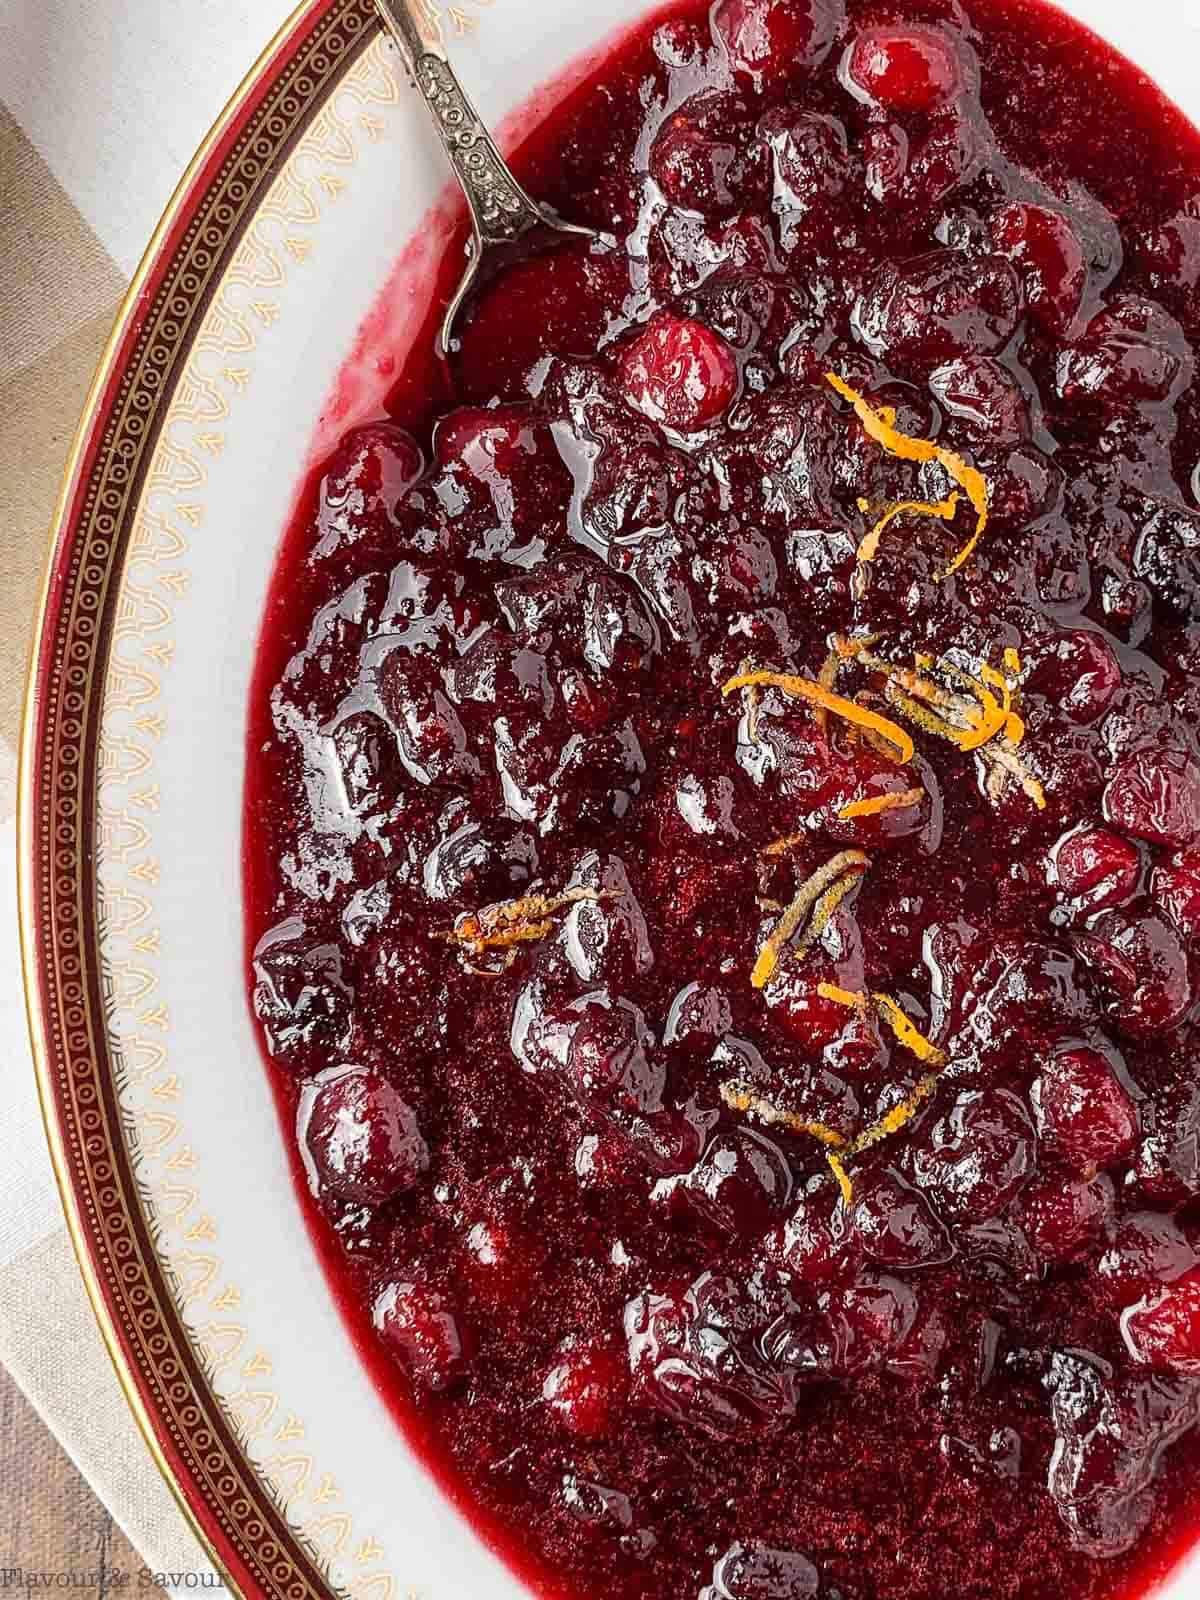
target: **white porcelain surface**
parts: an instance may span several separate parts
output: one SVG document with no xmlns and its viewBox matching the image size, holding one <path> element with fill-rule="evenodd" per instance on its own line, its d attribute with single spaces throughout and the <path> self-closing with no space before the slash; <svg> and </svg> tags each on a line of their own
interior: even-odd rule
<svg viewBox="0 0 1200 1600">
<path fill-rule="evenodd" d="M 144 830 L 162 870 L 156 884 L 133 878 L 117 852 L 104 867 L 106 905 L 135 896 L 151 903 L 158 948 L 138 953 L 115 931 L 105 945 L 111 966 L 132 972 L 114 1024 L 136 1069 L 140 1039 L 165 1042 L 179 1094 L 155 1100 L 134 1069 L 122 1091 L 139 1138 L 139 1170 L 185 1290 L 187 1318 L 214 1361 L 217 1385 L 248 1428 L 251 1452 L 285 1487 L 289 1513 L 334 1560 L 334 1580 L 373 1600 L 513 1600 L 525 1591 L 475 1540 L 413 1459 L 375 1394 L 341 1324 L 302 1222 L 245 999 L 239 859 L 245 714 L 256 636 L 277 539 L 285 525 L 303 451 L 360 326 L 446 177 L 416 98 L 387 73 L 388 56 L 380 44 L 355 86 L 338 97 L 331 122 L 290 164 L 287 194 L 258 223 L 266 252 L 251 252 L 225 291 L 224 307 L 253 334 L 253 348 L 239 350 L 227 324 L 199 342 L 169 433 L 179 460 L 165 456 L 143 504 L 146 541 L 134 554 L 124 580 L 135 608 L 148 591 L 167 612 L 161 634 L 174 647 L 156 664 L 166 721 L 153 741 L 152 799 L 135 808 L 127 784 L 101 802 Z M 504 117 L 536 86 L 643 9 L 635 0 L 566 7 L 543 0 L 462 1 L 478 27 L 452 49 L 488 116 Z M 1072 0 L 1067 9 L 1121 45 L 1200 120 L 1200 33 L 1177 0 Z M 114 693 L 105 715 L 105 751 L 119 773 L 142 708 Z M 149 1034 L 137 1002 L 138 971 L 151 967 L 170 1016 L 164 1029 Z M 144 632 L 117 641 L 117 657 L 144 666 Z M 1165 1592 L 1181 1600 L 1200 1583 L 1199 1560 Z M 404 306 L 390 320 L 402 339 Z"/>
</svg>

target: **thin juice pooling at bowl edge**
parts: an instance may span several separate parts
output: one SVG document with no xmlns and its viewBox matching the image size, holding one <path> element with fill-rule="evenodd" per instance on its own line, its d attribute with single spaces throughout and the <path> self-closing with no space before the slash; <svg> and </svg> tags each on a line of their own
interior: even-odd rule
<svg viewBox="0 0 1200 1600">
<path fill-rule="evenodd" d="M 535 257 L 494 280 L 472 309 L 447 377 L 419 344 L 384 420 L 349 434 L 308 484 L 274 579 L 251 710 L 245 851 L 253 997 L 317 1243 L 380 1389 L 450 1493 L 539 1593 L 581 1600 L 1088 1600 L 1140 1592 L 1187 1547 L 1200 1514 L 1200 788 L 1200 400 L 1200 143 L 1154 89 L 1072 22 L 1038 4 L 724 0 L 646 21 L 525 142 L 516 163 L 531 191 L 619 242 Z"/>
</svg>

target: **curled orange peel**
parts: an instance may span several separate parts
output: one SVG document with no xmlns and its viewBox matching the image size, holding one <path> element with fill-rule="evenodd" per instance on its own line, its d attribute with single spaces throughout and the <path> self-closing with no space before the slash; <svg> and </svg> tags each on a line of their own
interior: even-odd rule
<svg viewBox="0 0 1200 1600">
<path fill-rule="evenodd" d="M 826 689 L 817 681 L 792 674 L 764 671 L 738 673 L 721 687 L 724 697 L 739 689 L 751 687 L 773 687 L 794 698 L 801 699 L 883 736 L 896 750 L 895 760 L 902 764 L 910 761 L 914 752 L 913 740 L 901 726 L 853 701 Z"/>
<path fill-rule="evenodd" d="M 896 458 L 916 463 L 939 462 L 967 497 L 976 512 L 976 525 L 972 536 L 938 577 L 943 579 L 952 575 L 969 559 L 987 526 L 990 509 L 990 490 L 982 473 L 964 461 L 962 457 L 931 441 L 904 434 L 895 428 L 895 411 L 891 408 L 876 409 L 837 374 L 825 373 L 826 382 L 844 399 L 850 403 L 868 435 Z"/>
</svg>

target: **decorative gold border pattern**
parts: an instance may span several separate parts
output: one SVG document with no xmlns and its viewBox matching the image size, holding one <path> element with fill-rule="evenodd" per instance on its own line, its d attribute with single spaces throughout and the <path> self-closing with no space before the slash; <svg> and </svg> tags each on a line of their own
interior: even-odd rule
<svg viewBox="0 0 1200 1600">
<path fill-rule="evenodd" d="M 273 1360 L 252 1335 L 241 1289 L 224 1274 L 215 1219 L 203 1207 L 200 1154 L 188 1137 L 185 1085 L 170 1065 L 170 1009 L 161 982 L 156 904 L 165 865 L 156 852 L 155 825 L 161 799 L 155 749 L 167 730 L 164 685 L 174 658 L 173 624 L 189 590 L 189 539 L 204 524 L 210 464 L 223 456 L 232 409 L 253 383 L 256 353 L 284 313 L 280 301 L 291 274 L 311 257 L 321 225 L 350 181 L 362 139 L 380 140 L 387 131 L 386 112 L 400 101 L 390 46 L 378 37 L 333 88 L 249 221 L 198 329 L 162 422 L 117 586 L 97 754 L 98 801 L 95 858 L 99 947 L 111 1059 L 142 1207 L 193 1347 L 243 1451 L 270 1487 L 280 1510 L 301 1536 L 330 1585 L 356 1600 L 394 1600 L 397 1580 L 379 1564 L 385 1552 L 373 1534 L 359 1535 L 332 1473 L 320 1471 L 305 1446 L 306 1425 L 271 1386 Z"/>
<path fill-rule="evenodd" d="M 140 1166 L 160 1155 L 184 1191 L 194 1152 L 175 1141 L 179 1119 L 168 1109 L 181 1086 L 168 1070 L 162 1036 L 170 1022 L 149 964 L 158 954 L 152 895 L 162 869 L 148 849 L 158 798 L 150 751 L 165 729 L 155 674 L 170 667 L 170 606 L 186 588 L 186 538 L 175 520 L 148 508 L 134 521 L 140 491 L 175 493 L 177 517 L 190 524 L 203 514 L 182 492 L 197 486 L 195 472 L 166 426 L 168 401 L 176 396 L 199 449 L 216 455 L 227 396 L 186 359 L 230 255 L 250 293 L 249 314 L 268 326 L 271 263 L 246 231 L 281 166 L 307 131 L 336 193 L 338 128 L 316 114 L 347 69 L 358 63 L 377 28 L 370 0 L 308 0 L 272 46 L 210 137 L 174 200 L 138 275 L 93 389 L 64 490 L 32 669 L 22 753 L 21 913 L 31 1028 L 52 1152 L 85 1279 L 131 1404 L 156 1458 L 215 1560 L 242 1589 L 288 1600 L 327 1596 L 328 1551 L 339 1544 L 339 1512 L 312 1519 L 303 1543 L 247 1458 L 248 1423 L 235 1430 L 213 1392 L 213 1378 L 230 1359 L 221 1323 L 205 1324 L 200 1360 L 171 1289 L 193 1299 L 209 1273 L 205 1217 L 189 1222 L 171 1274 L 164 1271 L 154 1241 L 170 1224 L 143 1211 L 146 1178 L 134 1172 L 118 1088 L 142 1083 L 162 1106 L 129 1130 Z M 139 888 L 99 894 L 92 865 L 125 862 Z M 138 737 L 98 738 L 104 700 L 127 711 Z M 249 323 L 218 300 L 212 309 L 231 358 Z M 100 940 L 124 939 L 130 953 L 97 967 Z M 102 784 L 123 789 L 126 803 L 92 811 Z M 384 1600 L 391 1577 L 369 1574 L 357 1591 Z M 212 1311 L 232 1310 L 236 1291 L 214 1287 Z M 111 1022 L 133 1008 L 139 1027 L 129 1038 Z M 119 596 L 115 582 L 128 559 L 139 575 Z M 261 1374 L 257 1350 L 241 1369 L 252 1381 Z M 226 381 L 236 393 L 242 368 L 231 359 Z M 287 1417 L 277 1428 L 285 1444 L 297 1424 Z M 373 1539 L 360 1547 L 365 1561 L 377 1557 Z"/>
</svg>

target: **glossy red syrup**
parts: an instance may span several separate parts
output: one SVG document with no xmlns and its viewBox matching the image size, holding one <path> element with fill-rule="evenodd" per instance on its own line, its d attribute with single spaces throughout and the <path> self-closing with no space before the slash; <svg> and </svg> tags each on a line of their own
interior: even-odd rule
<svg viewBox="0 0 1200 1600">
<path fill-rule="evenodd" d="M 436 305 L 380 419 L 352 430 L 314 472 L 282 551 L 265 622 L 248 739 L 246 877 L 252 992 L 317 1242 L 381 1392 L 449 1491 L 539 1593 L 577 1600 L 1090 1600 L 1143 1592 L 1189 1545 L 1200 1513 L 1200 749 L 1200 400 L 1200 140 L 1155 91 L 1089 35 L 1041 4 L 721 0 L 648 20 L 526 138 L 516 162 L 531 189 L 617 242 L 530 259 L 488 287 L 446 372 L 432 358 Z M 884 513 L 903 501 L 944 507 L 892 518 L 868 561 L 855 553 Z M 968 468 L 986 484 L 987 524 L 972 555 L 955 564 L 976 524 Z M 742 671 L 788 674 L 796 682 L 721 691 Z M 943 451 L 921 462 L 884 446 L 899 433 Z M 818 684 L 844 698 L 827 716 L 811 703 Z M 859 416 L 827 381 L 829 372 L 866 402 Z"/>
</svg>

